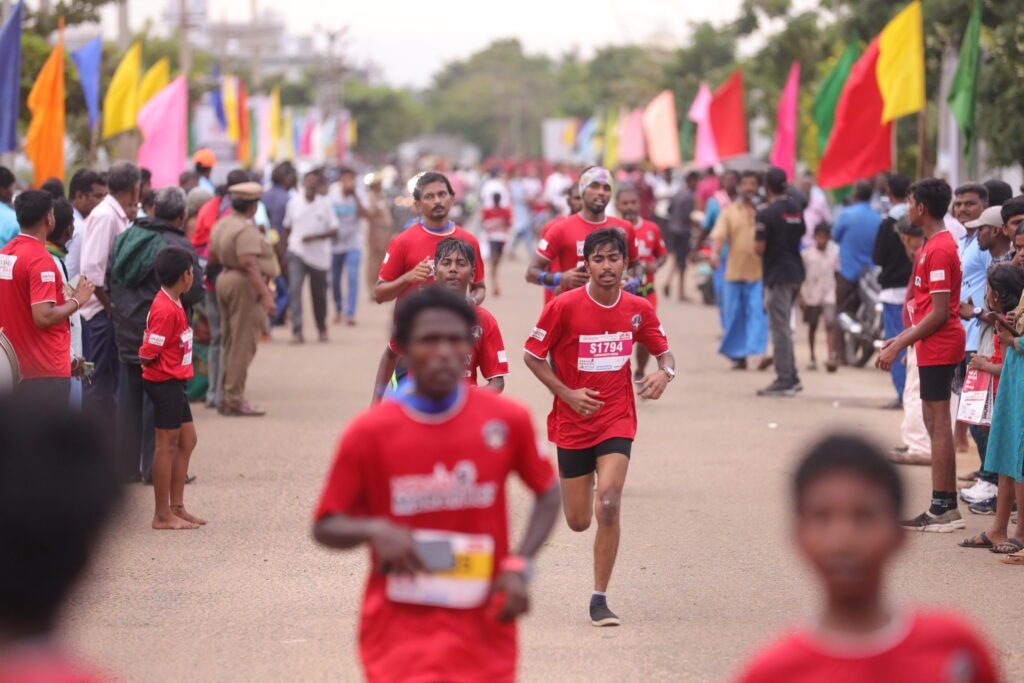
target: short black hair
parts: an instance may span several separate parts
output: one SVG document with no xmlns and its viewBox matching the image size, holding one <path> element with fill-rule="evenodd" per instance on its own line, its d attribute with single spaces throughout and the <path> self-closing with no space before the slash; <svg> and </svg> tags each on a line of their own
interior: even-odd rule
<svg viewBox="0 0 1024 683">
<path fill-rule="evenodd" d="M 639 198 L 639 192 L 637 188 L 634 184 L 630 183 L 624 183 L 617 188 L 615 195 L 617 200 L 621 195 L 626 194 L 636 194 Z"/>
<path fill-rule="evenodd" d="M 461 239 L 454 237 L 447 237 L 439 241 L 435 250 L 434 257 L 435 262 L 439 262 L 448 255 L 454 252 L 464 257 L 475 270 L 476 266 L 475 252 L 472 246 L 467 242 Z"/>
<path fill-rule="evenodd" d="M 234 169 L 228 173 L 226 180 L 226 185 L 229 189 L 232 186 L 244 183 L 249 182 L 250 178 L 248 172 L 244 169 Z"/>
<path fill-rule="evenodd" d="M 194 181 L 198 182 L 199 176 L 196 172 L 192 171 L 184 171 L 179 174 L 178 183 L 179 186 L 183 186 Z"/>
<path fill-rule="evenodd" d="M 822 478 L 840 472 L 860 478 L 882 489 L 892 506 L 893 517 L 898 518 L 902 510 L 904 497 L 903 487 L 898 473 L 876 445 L 859 436 L 851 434 L 834 434 L 825 437 L 811 447 L 798 466 L 793 479 L 794 504 L 798 512 L 802 507 L 803 497 L 809 487 Z"/>
<path fill-rule="evenodd" d="M 0 585 L 6 587 L 0 594 L 0 624 L 20 636 L 44 635 L 53 628 L 64 600 L 87 565 L 89 557 L 120 497 L 120 485 L 108 445 L 94 423 L 60 405 L 40 405 L 20 398 L 0 398 L 0 558 Z"/>
<path fill-rule="evenodd" d="M 68 189 L 68 197 L 72 199 L 81 194 L 91 194 L 94 185 L 106 185 L 99 174 L 89 169 L 83 168 L 75 172 L 70 181 Z"/>
<path fill-rule="evenodd" d="M 888 174 L 887 184 L 891 195 L 898 200 L 905 200 L 907 195 L 908 188 L 910 187 L 911 181 L 909 177 L 903 174 L 895 173 Z"/>
<path fill-rule="evenodd" d="M 987 280 L 989 288 L 998 295 L 1002 304 L 1000 312 L 1005 314 L 1015 309 L 1019 303 L 1024 289 L 1024 269 L 1007 263 L 1002 263 L 993 266 L 989 269 Z"/>
<path fill-rule="evenodd" d="M 284 161 L 277 164 L 273 169 L 271 173 L 271 182 L 275 185 L 283 185 L 289 176 L 296 171 L 291 162 Z"/>
<path fill-rule="evenodd" d="M 149 207 L 154 207 L 156 199 L 156 193 L 151 189 L 144 191 L 141 196 L 139 202 L 140 206 L 144 208 Z"/>
<path fill-rule="evenodd" d="M 421 199 L 423 189 L 427 186 L 434 183 L 443 182 L 451 195 L 454 196 L 454 190 L 447 176 L 438 172 L 428 172 L 421 175 L 414 186 L 413 195 L 414 200 L 418 201 Z"/>
<path fill-rule="evenodd" d="M 55 200 L 65 198 L 65 189 L 63 181 L 55 177 L 52 177 L 43 182 L 40 189 L 49 193 Z"/>
<path fill-rule="evenodd" d="M 685 176 L 685 182 L 699 182 L 701 177 L 700 173 L 694 170 L 690 170 Z"/>
<path fill-rule="evenodd" d="M 948 183 L 944 180 L 936 178 L 924 178 L 913 183 L 908 190 L 908 194 L 912 194 L 916 202 L 923 205 L 931 217 L 937 219 L 943 219 L 949 208 L 952 197 L 952 191 Z"/>
<path fill-rule="evenodd" d="M 259 199 L 252 199 L 235 197 L 231 199 L 231 206 L 234 211 L 241 214 L 245 214 L 259 203 Z"/>
<path fill-rule="evenodd" d="M 727 169 L 721 174 L 721 178 L 731 175 L 735 176 L 738 178 L 740 175 L 738 171 L 734 169 Z"/>
<path fill-rule="evenodd" d="M 435 285 L 431 285 L 415 292 L 407 297 L 398 305 L 395 317 L 395 337 L 398 345 L 406 345 L 411 339 L 416 320 L 423 311 L 439 309 L 446 310 L 453 312 L 465 322 L 467 337 L 473 326 L 477 324 L 477 317 L 473 308 L 467 301 L 464 295 L 460 295 L 452 290 Z"/>
<path fill-rule="evenodd" d="M 874 189 L 874 184 L 869 180 L 863 179 L 857 181 L 854 186 L 853 193 L 853 200 L 860 202 L 869 201 L 873 195 Z"/>
<path fill-rule="evenodd" d="M 774 194 L 780 195 L 785 193 L 787 184 L 787 173 L 781 168 L 773 166 L 765 172 L 765 182 L 766 188 Z"/>
<path fill-rule="evenodd" d="M 65 198 L 55 199 L 53 206 L 53 210 L 55 219 L 55 224 L 47 238 L 50 242 L 58 242 L 63 237 L 67 230 L 73 226 L 74 222 L 74 215 L 72 206 Z"/>
<path fill-rule="evenodd" d="M 955 188 L 954 192 L 954 196 L 958 196 L 971 193 L 976 194 L 982 202 L 988 203 L 989 199 L 988 189 L 982 184 L 978 183 L 964 183 Z"/>
<path fill-rule="evenodd" d="M 1008 223 L 1011 218 L 1019 215 L 1024 214 L 1024 195 L 1020 195 L 1008 200 L 1002 204 L 1001 211 L 1001 218 L 1004 224 Z"/>
<path fill-rule="evenodd" d="M 338 177 L 349 175 L 356 175 L 355 170 L 347 166 L 343 166 L 338 169 Z"/>
<path fill-rule="evenodd" d="M 990 206 L 1000 206 L 1014 196 L 1012 188 L 1007 182 L 998 179 L 991 179 L 982 183 L 988 193 L 988 202 Z"/>
<path fill-rule="evenodd" d="M 193 264 L 192 255 L 186 250 L 180 247 L 169 246 L 161 249 L 155 257 L 154 268 L 159 284 L 164 287 L 168 287 L 177 283 L 184 273 L 191 271 Z"/>
<path fill-rule="evenodd" d="M 0 187 L 6 188 L 14 184 L 17 181 L 14 175 L 6 166 L 0 166 Z"/>
<path fill-rule="evenodd" d="M 584 261 L 587 261 L 592 254 L 601 246 L 610 245 L 621 254 L 624 258 L 628 258 L 626 240 L 623 232 L 617 228 L 604 228 L 595 230 L 588 234 L 584 241 L 583 254 Z"/>
<path fill-rule="evenodd" d="M 751 177 L 756 179 L 760 185 L 762 181 L 762 177 L 760 173 L 753 170 L 749 169 L 743 171 L 739 174 L 740 180 Z"/>
<path fill-rule="evenodd" d="M 111 194 L 117 194 L 130 191 L 140 183 L 141 177 L 139 169 L 135 164 L 125 161 L 114 162 L 107 175 L 107 184 Z"/>
<path fill-rule="evenodd" d="M 140 181 L 143 183 L 151 184 L 152 178 L 152 173 L 150 169 L 143 167 L 140 170 Z"/>
<path fill-rule="evenodd" d="M 822 221 L 817 224 L 813 230 L 813 234 L 817 234 L 822 233 L 831 236 L 832 230 L 831 224 L 827 221 Z"/>
<path fill-rule="evenodd" d="M 14 208 L 17 220 L 22 229 L 33 227 L 42 221 L 53 210 L 54 198 L 50 193 L 42 190 L 29 190 L 19 194 L 14 201 Z"/>
</svg>

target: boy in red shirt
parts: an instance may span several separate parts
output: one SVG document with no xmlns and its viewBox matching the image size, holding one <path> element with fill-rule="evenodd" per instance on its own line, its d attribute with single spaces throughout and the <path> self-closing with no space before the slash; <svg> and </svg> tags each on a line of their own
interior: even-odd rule
<svg viewBox="0 0 1024 683">
<path fill-rule="evenodd" d="M 491 277 L 495 296 L 500 296 L 498 281 L 498 269 L 512 224 L 512 213 L 508 208 L 501 205 L 501 193 L 492 194 L 493 206 L 484 209 L 482 213 L 482 229 L 489 242 L 490 254 Z"/>
<path fill-rule="evenodd" d="M 533 559 L 551 531 L 558 514 L 559 492 L 549 460 L 539 453 L 529 414 L 523 407 L 491 392 L 469 390 L 463 379 L 466 358 L 471 351 L 476 312 L 463 294 L 433 286 L 408 296 L 397 308 L 395 337 L 415 379 L 408 389 L 360 414 L 345 430 L 314 517 L 313 535 L 321 545 L 342 550 L 365 545 L 371 550 L 371 569 L 362 606 L 359 645 L 366 678 L 371 683 L 417 683 L 429 681 L 510 683 L 515 680 L 517 651 L 515 619 L 528 611 L 528 591 Z M 505 482 L 514 471 L 535 495 L 535 503 L 517 552 L 510 554 Z"/>
<path fill-rule="evenodd" d="M 619 544 L 619 509 L 637 424 L 630 369 L 633 342 L 643 343 L 658 359 L 658 370 L 636 382 L 638 394 L 644 399 L 657 400 L 675 375 L 675 363 L 661 325 L 649 301 L 622 291 L 622 276 L 626 266 L 627 248 L 623 233 L 616 228 L 598 229 L 586 237 L 582 254 L 590 283 L 559 295 L 546 306 L 526 343 L 524 358 L 529 369 L 556 396 L 549 420 L 549 439 L 556 444 L 566 520 L 573 531 L 586 531 L 595 515 L 598 525 L 594 550 L 594 590 L 589 607 L 591 623 L 596 626 L 616 626 L 621 622 L 607 605 L 606 594 Z M 593 499 L 595 470 L 597 474 L 597 505 Z M 550 353 L 554 369 L 546 360 Z"/>
<path fill-rule="evenodd" d="M 185 483 L 190 458 L 198 440 L 185 388 L 188 380 L 193 377 L 192 360 L 193 334 L 180 300 L 182 294 L 190 290 L 193 283 L 192 256 L 183 249 L 168 246 L 157 253 L 154 268 L 161 289 L 152 302 L 139 352 L 144 390 L 154 405 L 156 439 L 152 471 L 155 500 L 154 529 L 180 530 L 197 528 L 207 522 L 186 512 L 183 501 Z"/>
<path fill-rule="evenodd" d="M 916 683 L 996 683 L 1000 679 L 988 647 L 974 630 L 956 615 L 891 607 L 884 596 L 884 573 L 904 541 L 900 520 L 903 491 L 897 472 L 876 447 L 855 436 L 830 436 L 811 449 L 798 468 L 794 480 L 795 536 L 802 555 L 819 578 L 825 593 L 825 607 L 816 624 L 791 631 L 758 654 L 735 681 L 739 683 L 865 683 L 909 681 Z"/>
<path fill-rule="evenodd" d="M 929 509 L 904 523 L 907 528 L 918 531 L 947 533 L 964 528 L 965 524 L 958 510 L 956 487 L 955 456 L 950 409 L 951 387 L 954 372 L 965 357 L 966 334 L 958 315 L 962 277 L 957 243 L 945 227 L 944 218 L 952 197 L 951 187 L 941 179 L 926 178 L 911 185 L 908 191 L 908 217 L 912 225 L 922 228 L 927 240 L 915 262 L 913 275 L 914 299 L 908 305 L 912 326 L 887 342 L 880 351 L 876 365 L 887 372 L 902 350 L 914 344 L 920 379 L 924 420 L 931 440 L 932 500 Z"/>
<path fill-rule="evenodd" d="M 486 381 L 485 388 L 502 393 L 505 387 L 505 378 L 509 373 L 506 350 L 497 321 L 491 313 L 481 306 L 476 306 L 478 322 L 472 329 L 473 349 L 467 360 L 465 375 L 471 385 L 477 386 L 478 374 Z M 475 273 L 475 256 L 472 246 L 458 238 L 446 238 L 439 243 L 434 256 L 438 284 L 468 297 L 468 288 Z M 379 402 L 384 396 L 398 362 L 399 350 L 397 342 L 393 336 L 382 355 L 376 376 L 374 394 L 371 404 Z"/>
</svg>

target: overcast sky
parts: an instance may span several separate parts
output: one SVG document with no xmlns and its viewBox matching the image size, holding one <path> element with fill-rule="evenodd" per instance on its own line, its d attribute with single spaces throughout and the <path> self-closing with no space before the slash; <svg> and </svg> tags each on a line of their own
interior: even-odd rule
<svg viewBox="0 0 1024 683">
<path fill-rule="evenodd" d="M 285 12 L 290 32 L 313 33 L 319 29 L 349 26 L 348 55 L 360 63 L 370 60 L 381 68 L 385 80 L 395 85 L 426 86 L 432 74 L 448 60 L 465 57 L 497 38 L 512 37 L 520 38 L 527 50 L 557 56 L 576 47 L 586 56 L 597 46 L 651 41 L 671 45 L 684 41 L 688 21 L 710 20 L 716 22 L 735 18 L 741 0 L 704 0 L 700 2 L 680 0 L 573 0 L 441 0 L 432 3 L 421 0 L 371 0 L 332 2 L 327 0 L 256 0 L 258 6 Z M 140 29 L 148 17 L 158 27 L 167 0 L 129 0 L 132 29 Z M 208 0 L 208 15 L 215 20 L 240 11 L 242 20 L 251 16 L 247 0 Z M 112 38 L 116 29 L 115 10 L 107 9 L 103 29 Z"/>
</svg>

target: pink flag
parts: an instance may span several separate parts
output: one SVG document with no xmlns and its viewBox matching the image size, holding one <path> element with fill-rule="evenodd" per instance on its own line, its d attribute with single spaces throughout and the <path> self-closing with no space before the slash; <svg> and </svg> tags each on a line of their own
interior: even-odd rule
<svg viewBox="0 0 1024 683">
<path fill-rule="evenodd" d="M 800 75 L 800 62 L 793 61 L 787 81 L 779 100 L 777 111 L 776 134 L 770 158 L 770 163 L 784 170 L 788 179 L 792 180 L 795 172 L 796 152 L 797 142 L 798 94 Z"/>
<path fill-rule="evenodd" d="M 679 127 L 676 117 L 676 113 L 674 96 L 670 90 L 665 90 L 652 100 L 645 109 L 643 115 L 643 124 L 647 147 L 647 155 L 654 167 L 660 170 L 677 166 L 681 164 L 679 149 L 678 131 Z"/>
<path fill-rule="evenodd" d="M 271 130 L 271 101 L 269 97 L 249 98 L 254 107 L 256 112 L 258 146 L 257 151 L 257 168 L 264 168 L 269 162 L 274 141 Z"/>
<path fill-rule="evenodd" d="M 314 112 L 310 112 L 307 116 L 304 129 L 302 133 L 300 144 L 300 156 L 309 157 L 313 155 L 313 136 L 318 123 L 317 118 Z"/>
<path fill-rule="evenodd" d="M 137 114 L 137 124 L 143 139 L 138 151 L 137 164 L 152 171 L 152 185 L 155 190 L 170 185 L 177 185 L 180 173 L 185 170 L 188 150 L 188 91 L 186 79 L 182 74 L 151 98 Z"/>
<path fill-rule="evenodd" d="M 635 109 L 620 119 L 618 130 L 618 162 L 625 164 L 642 162 L 646 157 L 646 153 L 644 137 L 644 112 L 640 109 Z"/>
<path fill-rule="evenodd" d="M 698 167 L 707 168 L 718 165 L 720 161 L 710 117 L 710 107 L 712 99 L 712 94 L 708 85 L 702 81 L 697 94 L 686 117 L 696 124 L 695 155 L 695 162 Z"/>
</svg>

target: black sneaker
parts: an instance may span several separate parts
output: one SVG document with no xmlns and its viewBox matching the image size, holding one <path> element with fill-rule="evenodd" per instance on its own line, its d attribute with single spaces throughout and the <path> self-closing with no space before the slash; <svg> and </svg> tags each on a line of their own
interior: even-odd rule
<svg viewBox="0 0 1024 683">
<path fill-rule="evenodd" d="M 763 389 L 757 391 L 757 396 L 768 397 L 778 396 L 783 397 L 791 397 L 795 396 L 797 392 L 802 390 L 802 386 L 797 382 L 785 382 L 780 380 L 776 380 L 771 384 Z"/>
<path fill-rule="evenodd" d="M 965 524 L 958 510 L 953 508 L 940 515 L 934 515 L 928 511 L 924 512 L 912 519 L 901 522 L 901 526 L 908 530 L 937 533 L 948 533 L 965 528 Z"/>
<path fill-rule="evenodd" d="M 997 497 L 993 497 L 982 501 L 968 505 L 968 510 L 974 514 L 990 516 L 995 515 L 996 507 Z"/>
<path fill-rule="evenodd" d="M 597 604 L 592 604 L 589 609 L 591 622 L 593 626 L 598 627 L 620 626 L 621 622 L 618 616 L 611 611 L 606 602 L 602 602 Z"/>
</svg>

